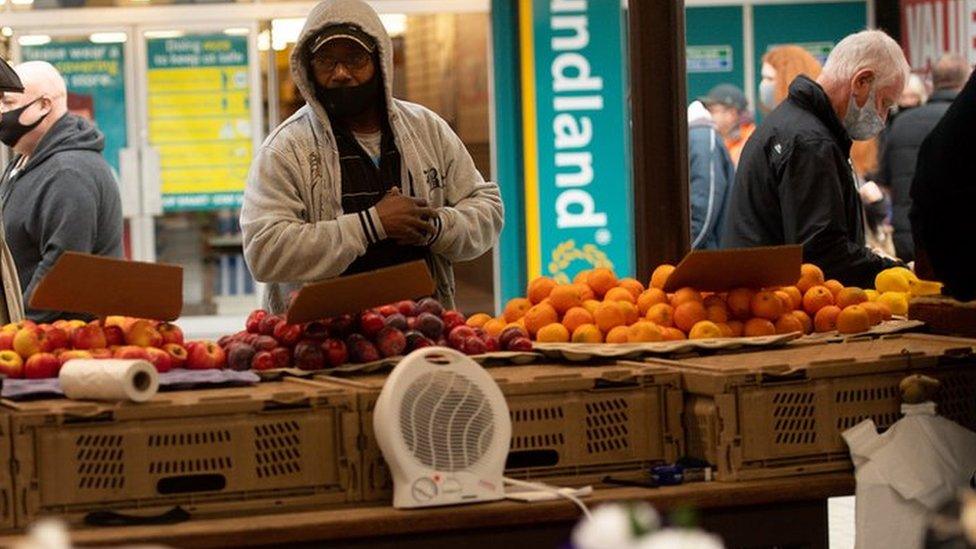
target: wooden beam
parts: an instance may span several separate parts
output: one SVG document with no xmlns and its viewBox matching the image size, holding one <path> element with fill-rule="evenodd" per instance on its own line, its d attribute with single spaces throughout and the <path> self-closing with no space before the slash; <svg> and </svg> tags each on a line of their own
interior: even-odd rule
<svg viewBox="0 0 976 549">
<path fill-rule="evenodd" d="M 665 262 L 676 264 L 690 248 L 688 180 L 684 6 L 683 0 L 629 1 L 630 80 L 632 113 L 633 183 L 637 269 L 638 277 L 643 280 L 649 277 L 654 267 Z"/>
</svg>

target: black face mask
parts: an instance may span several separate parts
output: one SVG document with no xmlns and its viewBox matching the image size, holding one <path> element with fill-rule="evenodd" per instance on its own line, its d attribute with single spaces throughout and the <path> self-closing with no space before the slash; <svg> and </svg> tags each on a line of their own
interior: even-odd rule
<svg viewBox="0 0 976 549">
<path fill-rule="evenodd" d="M 379 105 L 382 89 L 382 79 L 375 75 L 372 79 L 358 86 L 342 87 L 329 89 L 320 87 L 317 90 L 317 97 L 331 118 L 336 117 L 340 119 L 355 117 L 364 113 L 371 107 Z"/>
<path fill-rule="evenodd" d="M 4 113 L 0 117 L 0 141 L 9 147 L 14 147 L 20 140 L 25 135 L 35 128 L 45 119 L 49 112 L 44 114 L 34 122 L 28 125 L 22 124 L 19 120 L 22 113 L 32 105 L 42 98 L 38 98 L 24 106 Z"/>
</svg>

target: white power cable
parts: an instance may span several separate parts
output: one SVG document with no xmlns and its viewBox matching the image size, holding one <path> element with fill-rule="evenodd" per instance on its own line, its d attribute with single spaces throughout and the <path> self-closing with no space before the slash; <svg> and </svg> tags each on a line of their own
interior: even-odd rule
<svg viewBox="0 0 976 549">
<path fill-rule="evenodd" d="M 587 519 L 591 519 L 592 516 L 586 504 L 579 498 L 573 494 L 563 490 L 550 486 L 544 484 L 524 481 L 506 477 L 502 480 L 507 484 L 518 487 L 523 488 L 550 493 L 570 501 L 576 505 Z"/>
</svg>

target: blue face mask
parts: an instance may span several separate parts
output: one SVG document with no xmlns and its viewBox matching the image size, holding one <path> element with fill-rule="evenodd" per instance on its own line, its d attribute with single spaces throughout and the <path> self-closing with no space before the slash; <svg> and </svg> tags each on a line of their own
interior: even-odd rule
<svg viewBox="0 0 976 549">
<path fill-rule="evenodd" d="M 847 111 L 843 123 L 851 139 L 858 141 L 868 140 L 878 135 L 884 128 L 884 122 L 876 108 L 876 98 L 875 89 L 872 84 L 866 103 L 863 107 L 858 107 L 855 97 L 852 93 Z"/>
<path fill-rule="evenodd" d="M 775 86 L 773 82 L 764 79 L 760 84 L 759 89 L 759 97 L 760 105 L 768 111 L 772 111 L 776 107 L 775 94 Z"/>
</svg>

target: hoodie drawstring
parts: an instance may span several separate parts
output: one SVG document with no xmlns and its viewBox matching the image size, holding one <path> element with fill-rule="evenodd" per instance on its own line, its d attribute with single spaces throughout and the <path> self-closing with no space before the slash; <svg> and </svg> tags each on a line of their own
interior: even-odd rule
<svg viewBox="0 0 976 549">
<path fill-rule="evenodd" d="M 711 140 L 710 145 L 709 168 L 709 188 L 708 203 L 706 213 L 706 217 L 703 223 L 702 228 L 699 234 L 695 239 L 692 245 L 692 249 L 696 249 L 709 231 L 709 226 L 711 219 L 713 209 L 715 190 L 715 163 L 716 131 L 711 128 L 710 133 Z"/>
</svg>

